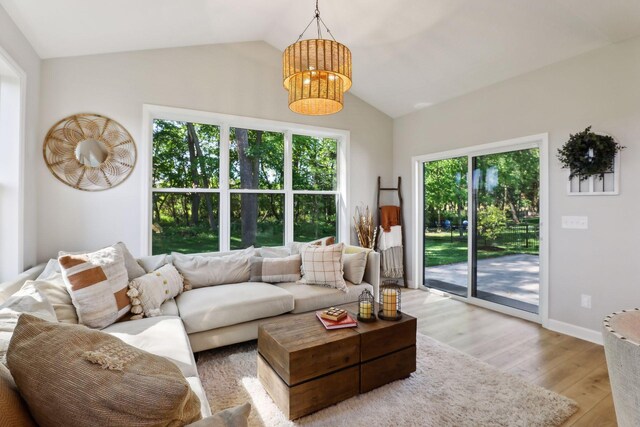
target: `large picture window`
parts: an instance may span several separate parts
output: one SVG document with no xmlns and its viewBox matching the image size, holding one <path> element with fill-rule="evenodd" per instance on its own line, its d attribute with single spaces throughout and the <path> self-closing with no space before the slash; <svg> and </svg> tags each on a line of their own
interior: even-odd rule
<svg viewBox="0 0 640 427">
<path fill-rule="evenodd" d="M 348 140 L 348 132 L 305 127 L 300 125 L 204 113 L 187 117 L 178 111 L 165 111 L 163 106 L 160 114 L 149 113 L 152 130 L 150 137 L 151 146 L 150 249 L 154 255 L 173 251 L 197 253 L 266 246 L 279 246 L 291 241 L 307 241 L 326 236 L 335 236 L 340 240 L 346 240 L 348 232 L 346 213 L 346 175 L 344 169 Z"/>
</svg>

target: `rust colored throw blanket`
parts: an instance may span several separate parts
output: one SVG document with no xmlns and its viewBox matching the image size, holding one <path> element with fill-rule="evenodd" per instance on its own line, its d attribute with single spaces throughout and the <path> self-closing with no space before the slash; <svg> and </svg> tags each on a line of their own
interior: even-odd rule
<svg viewBox="0 0 640 427">
<path fill-rule="evenodd" d="M 380 223 L 382 228 L 384 232 L 388 232 L 391 230 L 391 226 L 400 225 L 400 206 L 382 206 L 380 209 Z"/>
</svg>

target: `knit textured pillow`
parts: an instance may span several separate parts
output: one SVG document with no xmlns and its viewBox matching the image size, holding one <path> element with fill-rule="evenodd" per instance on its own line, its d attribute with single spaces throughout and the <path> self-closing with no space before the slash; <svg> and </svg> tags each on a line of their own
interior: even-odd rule
<svg viewBox="0 0 640 427">
<path fill-rule="evenodd" d="M 150 317 L 158 316 L 162 314 L 160 307 L 166 301 L 179 295 L 183 291 L 184 285 L 182 276 L 172 264 L 167 264 L 157 270 L 137 278 L 130 282 L 128 294 L 131 299 L 132 307 L 131 311 L 134 315 L 131 320 L 142 318 L 143 316 Z"/>
<path fill-rule="evenodd" d="M 8 369 L 4 364 L 0 363 L 0 425 L 5 426 L 13 426 L 30 427 L 35 425 L 30 415 L 27 407 L 20 395 L 18 391 L 11 375 Z"/>
<path fill-rule="evenodd" d="M 301 279 L 301 255 L 297 254 L 282 258 L 273 258 L 251 257 L 251 274 L 250 281 L 253 282 L 279 283 L 286 282 L 295 282 Z"/>
<path fill-rule="evenodd" d="M 123 255 L 120 249 L 116 247 L 108 247 L 92 253 L 60 256 L 58 260 L 60 264 L 64 280 L 78 315 L 79 322 L 91 328 L 103 328 L 113 323 L 128 313 L 131 308 L 130 301 L 127 295 L 128 285 L 128 277 Z"/>
<path fill-rule="evenodd" d="M 298 283 L 318 285 L 335 288 L 347 293 L 348 289 L 343 276 L 343 264 L 342 260 L 344 245 L 343 243 L 327 246 L 308 246 L 303 249 L 301 254 L 302 258 L 302 263 L 303 277 Z"/>
<path fill-rule="evenodd" d="M 37 424 L 43 427 L 72 425 L 81 426 L 182 426 L 201 419 L 200 402 L 177 366 L 167 359 L 136 348 L 109 334 L 77 325 L 48 322 L 27 314 L 22 314 L 17 324 L 7 354 L 8 367 L 19 390 Z"/>
</svg>

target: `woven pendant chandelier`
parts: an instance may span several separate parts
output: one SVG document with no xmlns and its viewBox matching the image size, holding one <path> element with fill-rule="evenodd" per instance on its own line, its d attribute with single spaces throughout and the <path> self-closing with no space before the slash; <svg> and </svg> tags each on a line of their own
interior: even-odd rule
<svg viewBox="0 0 640 427">
<path fill-rule="evenodd" d="M 326 115 L 336 113 L 343 109 L 344 94 L 351 86 L 352 63 L 350 50 L 344 45 L 336 41 L 324 22 L 320 17 L 317 0 L 314 16 L 296 42 L 286 48 L 283 54 L 283 85 L 289 92 L 289 108 L 296 113 L 307 115 Z M 301 40 L 304 34 L 315 19 L 317 27 L 318 38 Z M 330 36 L 332 40 L 322 39 L 321 24 Z"/>
</svg>

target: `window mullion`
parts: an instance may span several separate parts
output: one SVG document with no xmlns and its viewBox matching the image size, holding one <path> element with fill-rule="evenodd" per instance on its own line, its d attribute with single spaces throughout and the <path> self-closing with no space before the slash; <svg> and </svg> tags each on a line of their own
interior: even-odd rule
<svg viewBox="0 0 640 427">
<path fill-rule="evenodd" d="M 220 127 L 220 137 L 219 182 L 220 186 L 219 209 L 219 251 L 230 251 L 230 203 L 229 180 L 230 154 L 229 156 L 230 142 L 230 128 L 228 124 L 222 124 Z"/>
<path fill-rule="evenodd" d="M 285 215 L 284 220 L 285 224 L 285 233 L 284 240 L 286 244 L 294 240 L 294 197 L 292 187 L 292 173 L 293 151 L 293 135 L 291 131 L 287 130 L 284 135 L 284 177 L 285 199 Z"/>
<path fill-rule="evenodd" d="M 337 232 L 339 241 L 349 244 L 351 243 L 351 237 L 350 216 L 349 218 L 350 209 L 348 197 L 349 183 L 349 176 L 348 172 L 350 143 L 349 138 L 349 134 L 338 139 L 338 157 L 337 162 L 338 184 L 338 203 L 337 207 L 338 219 L 338 228 Z"/>
</svg>

